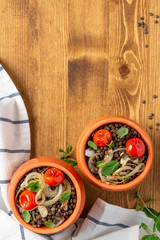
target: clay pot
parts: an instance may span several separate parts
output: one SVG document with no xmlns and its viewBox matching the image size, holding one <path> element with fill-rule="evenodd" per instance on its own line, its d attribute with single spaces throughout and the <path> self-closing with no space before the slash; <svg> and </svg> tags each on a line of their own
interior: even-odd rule
<svg viewBox="0 0 160 240">
<path fill-rule="evenodd" d="M 153 161 L 153 155 L 154 155 L 152 142 L 147 132 L 139 124 L 128 118 L 122 116 L 118 116 L 114 115 L 116 116 L 106 116 L 98 119 L 92 122 L 84 129 L 79 138 L 76 149 L 76 155 L 79 168 L 84 176 L 86 177 L 88 181 L 89 181 L 96 186 L 107 191 L 111 191 L 116 192 L 121 191 L 125 191 L 133 188 L 143 181 L 144 179 L 148 174 L 151 168 Z M 85 151 L 87 143 L 92 133 L 102 126 L 107 124 L 111 124 L 112 123 L 120 123 L 125 124 L 135 129 L 141 136 L 146 145 L 148 153 L 148 156 L 145 168 L 143 172 L 141 174 L 131 181 L 124 184 L 117 185 L 107 184 L 96 178 L 90 171 L 86 162 Z"/>
<path fill-rule="evenodd" d="M 17 170 L 14 174 L 11 180 L 9 187 L 9 201 L 11 209 L 14 215 L 19 222 L 25 227 L 34 232 L 42 234 L 50 234 L 59 232 L 65 229 L 74 223 L 79 217 L 84 207 L 85 201 L 85 189 L 82 181 L 79 175 L 74 168 L 67 163 L 59 159 L 58 159 L 51 157 L 39 157 L 28 161 L 25 163 L 19 168 Z M 17 207 L 15 203 L 15 193 L 17 185 L 24 175 L 29 172 L 33 169 L 37 168 L 41 168 L 39 167 L 54 167 L 59 169 L 65 173 L 71 180 L 76 188 L 77 200 L 76 206 L 71 216 L 66 220 L 59 226 L 55 228 L 49 228 L 45 226 L 40 228 L 35 228 L 31 225 L 27 223 L 22 219 L 20 215 Z"/>
</svg>

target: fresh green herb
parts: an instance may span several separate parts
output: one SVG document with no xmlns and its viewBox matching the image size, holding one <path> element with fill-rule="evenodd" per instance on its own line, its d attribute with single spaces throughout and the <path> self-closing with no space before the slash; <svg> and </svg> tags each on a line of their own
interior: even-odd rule
<svg viewBox="0 0 160 240">
<path fill-rule="evenodd" d="M 137 192 L 135 197 L 133 198 L 137 198 L 140 199 L 140 194 L 141 193 Z"/>
<path fill-rule="evenodd" d="M 60 199 L 62 202 L 67 201 L 70 197 L 70 193 L 68 192 L 66 192 L 62 194 L 60 198 Z"/>
<path fill-rule="evenodd" d="M 95 150 L 97 150 L 97 145 L 92 141 L 88 141 L 88 146 L 94 149 Z"/>
<path fill-rule="evenodd" d="M 101 173 L 104 175 L 111 175 L 119 166 L 119 162 L 118 162 L 114 160 L 115 161 L 111 161 L 105 164 L 102 168 Z"/>
<path fill-rule="evenodd" d="M 153 233 L 152 235 L 147 235 L 143 236 L 141 240 L 158 240 L 160 238 L 156 237 Z"/>
<path fill-rule="evenodd" d="M 121 127 L 117 132 L 117 135 L 121 138 L 128 134 L 128 128 Z"/>
<path fill-rule="evenodd" d="M 38 191 L 42 188 L 41 187 L 38 181 L 34 182 L 32 182 L 24 188 L 29 189 L 30 189 L 30 192 Z"/>
<path fill-rule="evenodd" d="M 66 152 L 62 149 L 60 147 L 59 152 L 63 152 L 63 153 L 60 157 L 60 159 L 62 159 L 66 162 L 72 166 L 78 165 L 77 164 L 76 159 L 75 161 L 73 157 L 73 160 L 67 159 L 67 158 L 71 156 L 72 147 L 70 144 L 67 148 Z"/>
<path fill-rule="evenodd" d="M 72 146 L 70 144 L 67 148 L 66 152 L 62 149 L 60 147 L 59 152 L 63 152 L 63 153 L 60 157 L 60 159 L 66 158 L 71 155 Z"/>
<path fill-rule="evenodd" d="M 59 152 L 65 152 L 61 149 L 59 149 Z"/>
<path fill-rule="evenodd" d="M 149 229 L 147 225 L 145 223 L 141 223 L 142 228 L 149 234 L 144 236 L 143 236 L 141 240 L 159 240 L 160 238 L 155 234 L 156 230 L 160 232 L 160 213 L 159 213 L 153 209 L 148 207 L 147 204 L 148 204 L 156 199 L 150 199 L 145 203 L 141 196 L 139 192 L 137 192 L 135 198 L 136 198 L 140 199 L 143 204 L 144 205 L 138 205 L 136 206 L 136 210 L 139 211 L 143 209 L 143 210 L 147 217 L 152 218 L 154 221 L 153 227 L 153 231 Z"/>
<path fill-rule="evenodd" d="M 60 158 L 61 159 L 66 158 L 70 155 L 67 153 L 65 153 L 61 155 Z"/>
<path fill-rule="evenodd" d="M 105 161 L 97 161 L 96 163 L 96 167 L 97 167 L 101 166 L 104 162 Z"/>
<path fill-rule="evenodd" d="M 155 201 L 155 199 L 150 199 L 145 203 L 147 204 L 151 202 Z"/>
<path fill-rule="evenodd" d="M 127 177 L 123 180 L 123 184 L 127 183 L 131 178 L 132 177 Z"/>
<path fill-rule="evenodd" d="M 114 147 L 113 139 L 107 146 L 111 149 Z"/>
<path fill-rule="evenodd" d="M 31 217 L 31 216 L 29 212 L 30 211 L 24 210 L 22 213 L 23 220 L 27 223 L 30 221 Z"/>
<path fill-rule="evenodd" d="M 70 160 L 66 159 L 68 160 L 63 160 L 66 162 L 72 166 L 78 165 L 77 164 L 77 162 L 72 160 Z"/>
<path fill-rule="evenodd" d="M 142 228 L 145 230 L 149 229 L 148 228 L 148 227 L 145 223 L 141 223 Z"/>
<path fill-rule="evenodd" d="M 46 221 L 44 222 L 45 226 L 46 226 L 50 228 L 54 228 L 55 226 L 55 224 L 51 221 Z"/>
<path fill-rule="evenodd" d="M 145 207 L 142 205 L 137 205 L 136 208 L 137 211 L 139 211 L 143 209 Z"/>
<path fill-rule="evenodd" d="M 158 216 L 158 212 L 151 208 L 147 208 L 149 207 L 145 208 L 143 209 L 145 210 L 143 210 L 147 217 L 152 218 L 155 220 L 157 217 Z"/>
<path fill-rule="evenodd" d="M 68 155 L 71 151 L 72 149 L 72 147 L 73 146 L 69 145 L 66 151 Z"/>
</svg>

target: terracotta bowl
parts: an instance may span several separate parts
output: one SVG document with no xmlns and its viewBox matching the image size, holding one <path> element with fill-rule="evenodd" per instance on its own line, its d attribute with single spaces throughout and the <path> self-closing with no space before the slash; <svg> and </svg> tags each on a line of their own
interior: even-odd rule
<svg viewBox="0 0 160 240">
<path fill-rule="evenodd" d="M 65 229 L 74 223 L 79 217 L 84 207 L 85 201 L 85 189 L 82 181 L 79 175 L 74 168 L 67 163 L 59 159 L 54 158 L 50 157 L 39 157 L 31 160 L 23 164 L 14 174 L 11 180 L 9 187 L 9 201 L 11 209 L 14 215 L 19 222 L 25 227 L 34 232 L 42 234 L 51 234 L 59 232 Z M 41 167 L 45 167 L 45 166 L 58 168 L 59 169 L 63 171 L 72 181 L 76 189 L 77 199 L 76 207 L 75 208 L 71 216 L 63 223 L 59 226 L 55 228 L 50 228 L 46 227 L 36 228 L 33 227 L 22 219 L 15 203 L 15 193 L 17 185 L 24 175 L 32 170 L 32 169 Z"/>
<path fill-rule="evenodd" d="M 80 136 L 78 141 L 76 150 L 76 154 L 78 165 L 82 173 L 91 183 L 100 188 L 109 191 L 117 192 L 120 191 L 125 191 L 133 188 L 143 181 L 144 179 L 148 174 L 151 168 L 153 161 L 153 146 L 150 138 L 146 131 L 139 124 L 128 118 L 120 116 L 106 116 L 98 119 L 90 123 L 83 131 Z M 148 156 L 145 168 L 141 174 L 131 181 L 127 183 L 118 185 L 113 185 L 104 183 L 100 180 L 95 177 L 90 171 L 86 162 L 85 151 L 86 145 L 91 135 L 94 131 L 102 126 L 111 123 L 120 123 L 125 124 L 135 129 L 141 136 L 146 145 L 148 152 Z"/>
</svg>

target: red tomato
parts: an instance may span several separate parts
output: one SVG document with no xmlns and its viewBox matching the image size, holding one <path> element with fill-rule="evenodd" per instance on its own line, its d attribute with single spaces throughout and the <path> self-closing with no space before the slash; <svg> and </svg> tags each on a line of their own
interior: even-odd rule
<svg viewBox="0 0 160 240">
<path fill-rule="evenodd" d="M 131 156 L 137 157 L 139 158 L 143 156 L 145 152 L 145 146 L 144 142 L 141 139 L 137 138 L 133 138 L 129 139 L 126 143 L 126 150 L 127 154 L 129 154 Z"/>
<path fill-rule="evenodd" d="M 28 190 L 26 190 L 22 192 L 19 197 L 19 202 L 21 207 L 26 210 L 30 210 L 37 206 L 36 202 L 35 201 L 36 192 L 31 192 Z"/>
<path fill-rule="evenodd" d="M 64 175 L 62 171 L 56 168 L 51 168 L 49 169 L 45 172 L 44 177 L 46 183 L 51 186 L 55 186 L 60 184 L 63 183 L 63 182 L 65 179 Z"/>
<path fill-rule="evenodd" d="M 112 138 L 112 135 L 110 131 L 106 129 L 101 129 L 97 131 L 94 135 L 93 140 L 95 144 L 99 147 L 103 147 L 107 145 L 111 142 Z"/>
</svg>

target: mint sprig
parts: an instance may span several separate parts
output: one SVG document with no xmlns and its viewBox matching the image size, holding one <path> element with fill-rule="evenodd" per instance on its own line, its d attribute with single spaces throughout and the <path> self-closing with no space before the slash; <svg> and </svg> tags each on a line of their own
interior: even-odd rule
<svg viewBox="0 0 160 240">
<path fill-rule="evenodd" d="M 29 189 L 30 189 L 30 192 L 38 191 L 42 188 L 41 187 L 38 181 L 34 182 L 32 182 L 24 188 Z"/>
</svg>

